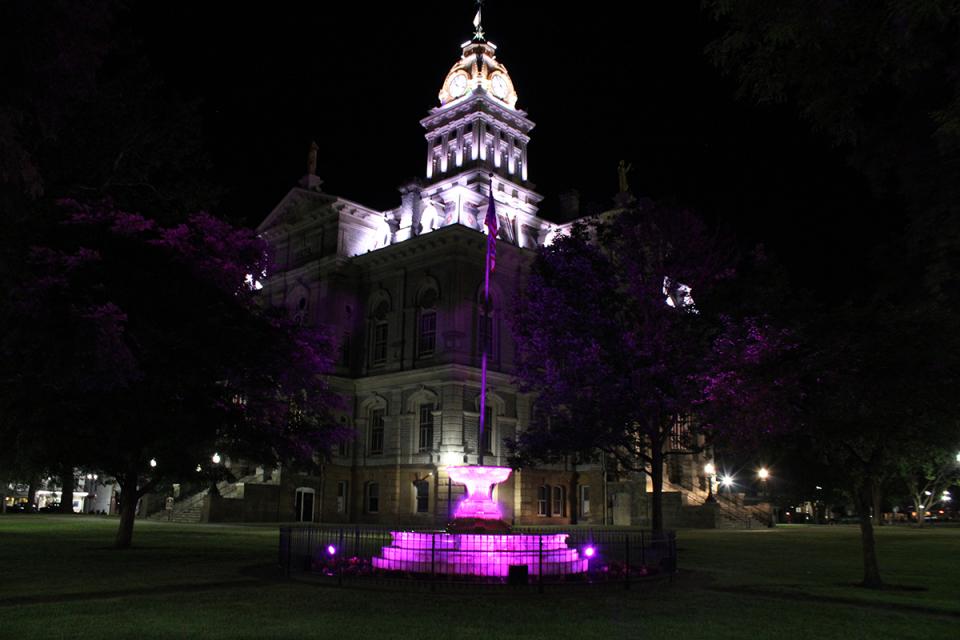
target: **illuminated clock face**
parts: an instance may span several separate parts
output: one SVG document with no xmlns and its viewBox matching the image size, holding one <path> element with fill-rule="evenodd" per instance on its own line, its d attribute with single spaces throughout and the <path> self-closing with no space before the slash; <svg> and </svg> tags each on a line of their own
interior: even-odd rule
<svg viewBox="0 0 960 640">
<path fill-rule="evenodd" d="M 466 92 L 467 84 L 467 77 L 461 74 L 458 74 L 451 79 L 449 86 L 449 93 L 455 98 L 462 96 Z"/>
<path fill-rule="evenodd" d="M 503 76 L 497 75 L 492 79 L 492 91 L 495 97 L 504 100 L 507 95 L 507 84 L 505 79 Z"/>
</svg>

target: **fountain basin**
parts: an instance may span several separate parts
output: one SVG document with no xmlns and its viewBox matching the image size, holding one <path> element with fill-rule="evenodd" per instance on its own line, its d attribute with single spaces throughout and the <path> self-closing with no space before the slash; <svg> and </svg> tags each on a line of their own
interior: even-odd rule
<svg viewBox="0 0 960 640">
<path fill-rule="evenodd" d="M 568 547 L 566 541 L 568 534 L 510 534 L 484 535 L 438 532 L 418 532 L 396 531 L 392 534 L 392 545 L 383 548 L 380 556 L 373 558 L 373 566 L 378 569 L 422 573 L 492 577 L 507 577 L 511 566 L 525 565 L 529 575 L 563 575 L 584 573 L 588 570 L 589 559 L 580 556 L 579 551 Z"/>
</svg>

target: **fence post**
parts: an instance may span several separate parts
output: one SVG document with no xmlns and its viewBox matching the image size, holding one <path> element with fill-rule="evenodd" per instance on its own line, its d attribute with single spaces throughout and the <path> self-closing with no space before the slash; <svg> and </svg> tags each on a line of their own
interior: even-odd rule
<svg viewBox="0 0 960 640">
<path fill-rule="evenodd" d="M 542 539 L 543 535 L 542 532 L 539 536 L 538 570 L 538 593 L 544 593 L 543 572 L 543 541 Z"/>
<path fill-rule="evenodd" d="M 646 566 L 645 551 L 645 538 L 644 531 L 642 530 L 640 531 L 641 541 L 641 564 Z"/>
<path fill-rule="evenodd" d="M 289 528 L 289 533 L 287 549 L 287 556 L 286 560 L 287 570 L 288 577 L 292 571 L 292 549 L 294 541 L 294 532 L 293 528 Z"/>
<path fill-rule="evenodd" d="M 343 564 L 340 558 L 343 552 L 344 540 L 344 532 L 342 526 L 339 530 L 337 553 L 334 556 L 334 560 L 338 578 L 338 586 L 343 586 L 343 575 L 342 568 Z"/>
<path fill-rule="evenodd" d="M 435 555 L 436 549 L 436 533 L 432 533 L 431 536 L 431 591 L 435 591 L 436 587 Z"/>
<path fill-rule="evenodd" d="M 624 532 L 625 558 L 624 568 L 625 574 L 625 589 L 630 590 L 630 540 L 629 533 Z"/>
</svg>

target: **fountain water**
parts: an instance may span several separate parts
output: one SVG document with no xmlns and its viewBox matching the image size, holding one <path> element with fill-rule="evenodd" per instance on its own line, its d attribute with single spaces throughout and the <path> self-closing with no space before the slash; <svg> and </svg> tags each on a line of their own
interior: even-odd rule
<svg viewBox="0 0 960 640">
<path fill-rule="evenodd" d="M 510 567 L 525 566 L 529 575 L 560 575 L 586 573 L 590 558 L 581 557 L 577 549 L 569 548 L 566 543 L 568 534 L 509 534 L 509 526 L 503 521 L 500 506 L 492 498 L 492 487 L 506 480 L 512 471 L 507 467 L 460 466 L 446 468 L 452 480 L 466 486 L 467 495 L 457 506 L 454 519 L 444 532 L 392 531 L 392 545 L 383 548 L 381 556 L 373 558 L 373 566 L 379 569 L 454 575 L 505 577 L 510 574 Z"/>
</svg>

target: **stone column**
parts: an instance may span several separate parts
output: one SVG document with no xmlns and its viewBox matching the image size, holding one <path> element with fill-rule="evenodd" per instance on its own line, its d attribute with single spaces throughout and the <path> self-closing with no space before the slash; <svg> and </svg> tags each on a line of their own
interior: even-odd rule
<svg viewBox="0 0 960 640">
<path fill-rule="evenodd" d="M 427 155 L 426 166 L 426 176 L 428 179 L 432 178 L 433 173 L 434 159 L 434 151 L 436 142 L 435 138 L 429 138 L 428 141 Z"/>
</svg>

